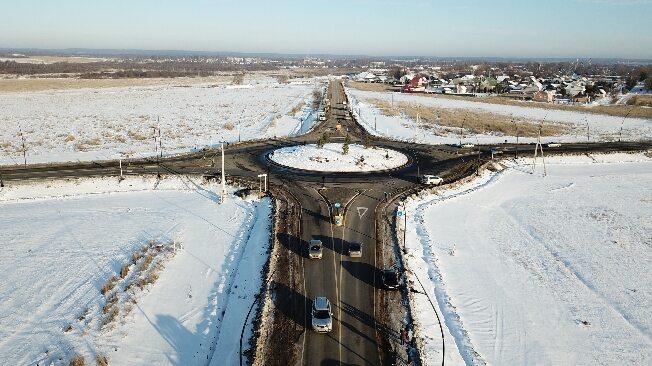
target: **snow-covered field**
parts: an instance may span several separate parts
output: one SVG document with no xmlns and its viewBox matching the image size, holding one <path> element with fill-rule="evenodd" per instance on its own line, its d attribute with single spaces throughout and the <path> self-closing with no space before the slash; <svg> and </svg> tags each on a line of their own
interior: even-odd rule
<svg viewBox="0 0 652 366">
<path fill-rule="evenodd" d="M 270 156 L 273 161 L 279 164 L 297 169 L 321 171 L 354 172 L 360 172 L 393 169 L 408 163 L 408 158 L 403 154 L 397 151 L 389 149 L 367 148 L 361 145 L 353 144 L 349 145 L 349 154 L 343 155 L 343 143 L 328 143 L 321 148 L 313 144 L 288 147 L 282 148 L 274 151 Z"/>
<path fill-rule="evenodd" d="M 268 199 L 251 202 L 231 196 L 224 205 L 217 204 L 219 188 L 213 184 L 186 178 L 167 178 L 159 182 L 148 178 L 128 178 L 120 183 L 115 178 L 44 182 L 2 188 L 0 192 L 0 225 L 3 248 L 0 257 L 0 271 L 3 275 L 0 296 L 0 365 L 66 365 L 74 355 L 82 355 L 88 364 L 95 364 L 95 355 L 104 355 L 112 365 L 191 365 L 196 364 L 233 365 L 239 364 L 239 336 L 246 314 L 261 284 L 260 272 L 267 258 L 271 209 Z M 150 243 L 158 244 L 140 258 L 132 256 Z M 117 276 L 117 283 L 103 295 L 102 289 L 112 276 Z M 139 282 L 154 275 L 154 269 L 159 277 L 153 284 Z M 144 266 L 148 253 L 155 258 L 149 267 Z M 114 308 L 118 310 L 114 320 L 105 325 Z M 126 263 L 129 271 L 122 279 L 121 269 Z M 245 346 L 251 332 L 250 325 L 245 333 Z"/>
<path fill-rule="evenodd" d="M 87 160 L 102 160 L 155 155 L 155 127 L 160 127 L 163 154 L 170 154 L 200 149 L 223 140 L 232 142 L 236 141 L 296 134 L 308 130 L 316 120 L 311 106 L 313 89 L 325 87 L 316 79 L 307 79 L 279 85 L 274 79 L 260 77 L 248 80 L 242 85 L 199 84 L 178 86 L 162 85 L 150 86 L 47 91 L 14 93 L 0 93 L 0 164 L 23 164 L 21 130 L 25 140 L 28 163 Z"/>
<path fill-rule="evenodd" d="M 443 136 L 437 135 L 431 130 L 415 129 L 415 121 L 406 116 L 386 116 L 373 105 L 364 101 L 371 99 L 377 99 L 396 103 L 407 102 L 429 107 L 434 107 L 458 110 L 462 113 L 466 110 L 499 114 L 534 123 L 544 120 L 550 122 L 558 122 L 574 127 L 574 134 L 542 138 L 543 142 L 555 141 L 564 142 L 587 142 L 586 125 L 589 124 L 590 141 L 618 140 L 622 125 L 622 139 L 631 140 L 652 139 L 652 120 L 645 119 L 627 118 L 570 111 L 544 109 L 532 107 L 496 104 L 456 99 L 429 97 L 411 94 L 383 92 L 363 91 L 352 88 L 346 88 L 355 115 L 360 114 L 359 122 L 371 133 L 396 139 L 413 141 L 416 137 L 417 142 L 436 144 L 454 144 L 460 141 L 459 133 L 455 131 Z M 511 136 L 484 134 L 466 134 L 466 139 L 473 143 L 492 144 L 504 143 L 506 139 L 511 143 L 516 142 L 516 138 Z M 519 142 L 536 142 L 536 138 L 526 138 L 520 137 Z"/>
<path fill-rule="evenodd" d="M 446 364 L 548 365 L 640 365 L 652 363 L 652 229 L 652 160 L 642 155 L 615 154 L 547 159 L 547 176 L 543 177 L 541 164 L 533 175 L 528 161 L 506 162 L 507 168 L 500 173 L 487 173 L 469 184 L 408 201 L 407 261 L 412 273 L 408 276 L 420 290 L 415 273 L 421 281 L 443 319 L 446 344 Z M 441 338 L 438 324 L 431 305 L 423 294 L 413 294 L 420 336 L 424 338 L 427 364 L 438 365 L 441 361 Z"/>
</svg>

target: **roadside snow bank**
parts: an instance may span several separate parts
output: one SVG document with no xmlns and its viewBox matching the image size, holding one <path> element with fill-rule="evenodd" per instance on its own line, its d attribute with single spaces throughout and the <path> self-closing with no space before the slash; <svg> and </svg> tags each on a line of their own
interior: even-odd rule
<svg viewBox="0 0 652 366">
<path fill-rule="evenodd" d="M 580 365 L 609 364 L 649 364 L 652 360 L 652 309 L 646 305 L 652 303 L 652 274 L 648 269 L 652 254 L 652 160 L 640 154 L 613 154 L 578 157 L 557 157 L 547 160 L 547 176 L 543 177 L 540 168 L 531 175 L 531 161 L 505 162 L 506 169 L 497 173 L 489 173 L 463 186 L 408 201 L 407 262 L 411 272 L 409 278 L 418 286 L 415 275 L 423 282 L 426 293 L 435 301 L 436 310 L 443 314 L 447 364 L 569 364 Z M 441 340 L 435 316 L 426 296 L 414 293 L 413 297 L 416 316 L 428 363 L 434 365 L 441 363 Z"/>
<path fill-rule="evenodd" d="M 406 155 L 394 150 L 371 147 L 367 148 L 361 145 L 350 144 L 348 154 L 343 155 L 343 143 L 328 143 L 321 148 L 313 144 L 288 147 L 278 149 L 270 154 L 270 159 L 279 164 L 297 169 L 334 172 L 363 172 L 392 169 L 405 165 L 409 161 Z"/>
<path fill-rule="evenodd" d="M 156 179 L 129 177 L 118 184 L 116 179 L 88 179 L 21 184 L 3 188 L 0 192 L 0 220 L 2 231 L 3 253 L 0 257 L 0 270 L 3 274 L 3 284 L 0 288 L 0 364 L 67 364 L 74 355 L 82 355 L 87 362 L 94 363 L 95 355 L 104 354 L 110 364 L 206 364 L 211 357 L 220 359 L 221 365 L 238 365 L 239 335 L 248 309 L 261 286 L 260 272 L 267 258 L 271 209 L 268 199 L 252 202 L 240 200 L 231 194 L 224 204 L 217 204 L 219 187 L 200 179 L 166 178 L 157 183 Z M 134 261 L 133 253 L 151 243 L 175 243 L 176 254 L 167 261 L 152 284 L 145 284 L 142 291 L 131 292 L 129 283 L 139 284 L 135 265 L 122 280 L 121 267 Z M 106 325 L 107 314 L 102 310 L 111 297 L 102 294 L 102 289 L 113 275 L 119 279 L 115 286 L 127 297 L 124 305 L 119 306 L 116 319 Z M 248 326 L 244 335 L 245 349 L 252 329 Z"/>
</svg>

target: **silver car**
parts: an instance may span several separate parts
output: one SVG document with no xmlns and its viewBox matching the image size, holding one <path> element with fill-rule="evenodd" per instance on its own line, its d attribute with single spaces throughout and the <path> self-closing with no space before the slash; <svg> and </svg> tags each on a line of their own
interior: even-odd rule
<svg viewBox="0 0 652 366">
<path fill-rule="evenodd" d="M 309 258 L 312 259 L 321 259 L 322 257 L 323 248 L 322 243 L 320 240 L 311 240 L 309 244 Z"/>
<path fill-rule="evenodd" d="M 331 331 L 333 325 L 332 318 L 331 305 L 329 301 L 326 297 L 316 297 L 313 303 L 312 312 L 312 327 L 315 332 L 322 333 L 326 333 Z"/>
</svg>

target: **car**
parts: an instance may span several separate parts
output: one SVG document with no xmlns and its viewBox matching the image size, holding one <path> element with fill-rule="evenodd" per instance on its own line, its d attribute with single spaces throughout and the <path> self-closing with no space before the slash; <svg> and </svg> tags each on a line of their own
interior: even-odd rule
<svg viewBox="0 0 652 366">
<path fill-rule="evenodd" d="M 350 257 L 362 257 L 362 244 L 358 242 L 350 242 L 348 248 L 348 253 Z"/>
<path fill-rule="evenodd" d="M 342 226 L 344 222 L 344 216 L 342 215 L 334 215 L 333 218 L 333 223 L 337 226 Z"/>
<path fill-rule="evenodd" d="M 329 301 L 326 297 L 316 297 L 313 302 L 312 311 L 312 327 L 315 332 L 322 333 L 329 333 L 332 329 L 333 323 L 332 318 L 331 305 Z"/>
<path fill-rule="evenodd" d="M 502 148 L 498 147 L 494 147 L 490 149 L 490 152 L 492 155 L 496 155 L 503 154 L 503 152 Z"/>
<path fill-rule="evenodd" d="M 394 269 L 384 269 L 382 272 L 382 280 L 383 286 L 387 289 L 397 289 L 399 286 L 399 279 L 397 271 Z"/>
<path fill-rule="evenodd" d="M 459 145 L 459 147 L 464 148 L 471 148 L 475 147 L 475 145 L 471 143 L 470 143 L 466 142 L 468 143 L 463 143 Z"/>
<path fill-rule="evenodd" d="M 548 142 L 546 146 L 550 148 L 562 147 L 561 146 L 561 144 L 556 142 Z"/>
<path fill-rule="evenodd" d="M 323 250 L 322 242 L 319 240 L 314 239 L 310 241 L 309 246 L 309 258 L 312 259 L 320 259 L 322 258 Z"/>
<path fill-rule="evenodd" d="M 433 175 L 425 174 L 427 175 L 423 175 L 420 177 L 420 181 L 422 184 L 433 185 L 438 185 L 442 183 L 443 183 L 443 178 Z"/>
<path fill-rule="evenodd" d="M 319 112 L 318 117 L 320 122 L 321 121 L 326 121 L 326 116 L 324 112 Z"/>
</svg>

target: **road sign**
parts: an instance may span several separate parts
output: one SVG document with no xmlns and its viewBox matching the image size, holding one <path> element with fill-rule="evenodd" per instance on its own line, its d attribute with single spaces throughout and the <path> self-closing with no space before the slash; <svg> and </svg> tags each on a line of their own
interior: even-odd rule
<svg viewBox="0 0 652 366">
<path fill-rule="evenodd" d="M 339 209 L 340 207 L 341 209 L 341 203 L 337 202 L 335 202 L 334 205 L 334 207 Z"/>
<path fill-rule="evenodd" d="M 360 219 L 365 215 L 368 210 L 368 208 L 366 207 L 357 207 L 357 211 L 359 215 Z"/>
</svg>

